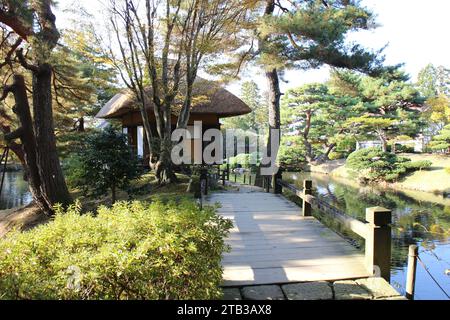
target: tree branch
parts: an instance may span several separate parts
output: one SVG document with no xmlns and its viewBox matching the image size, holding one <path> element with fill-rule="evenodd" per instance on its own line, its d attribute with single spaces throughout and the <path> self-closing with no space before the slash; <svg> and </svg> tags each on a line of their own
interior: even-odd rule
<svg viewBox="0 0 450 320">
<path fill-rule="evenodd" d="M 21 65 L 26 69 L 34 72 L 38 72 L 39 71 L 39 67 L 35 65 L 28 63 L 24 55 L 23 54 L 23 48 L 21 48 L 17 50 L 16 55 Z"/>
</svg>

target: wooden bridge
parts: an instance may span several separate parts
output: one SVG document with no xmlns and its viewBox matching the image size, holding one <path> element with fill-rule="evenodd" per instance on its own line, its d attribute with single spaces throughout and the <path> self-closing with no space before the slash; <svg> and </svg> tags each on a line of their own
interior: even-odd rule
<svg viewBox="0 0 450 320">
<path fill-rule="evenodd" d="M 390 211 L 382 208 L 368 208 L 366 215 L 367 222 L 362 222 L 343 214 L 336 209 L 311 195 L 311 181 L 305 181 L 303 191 L 274 177 L 272 185 L 276 185 L 275 192 L 266 192 L 263 188 L 239 185 L 237 190 L 210 194 L 206 199 L 209 203 L 221 203 L 219 214 L 232 220 L 235 225 L 226 241 L 231 247 L 231 251 L 225 254 L 222 261 L 224 269 L 224 286 L 238 286 L 326 280 L 328 281 L 369 277 L 376 273 L 389 281 L 390 243 Z M 310 214 L 312 206 L 331 215 L 366 240 L 366 251 L 365 255 L 340 236 L 326 227 Z M 283 186 L 303 199 L 303 207 L 300 208 L 280 194 Z"/>
</svg>

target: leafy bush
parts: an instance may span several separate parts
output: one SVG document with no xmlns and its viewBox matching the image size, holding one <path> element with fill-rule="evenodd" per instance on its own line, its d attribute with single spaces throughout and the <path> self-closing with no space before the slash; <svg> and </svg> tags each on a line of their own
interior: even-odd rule
<svg viewBox="0 0 450 320">
<path fill-rule="evenodd" d="M 229 160 L 230 169 L 234 169 L 239 167 L 249 169 L 259 165 L 260 161 L 260 156 L 255 152 L 254 152 L 250 154 L 239 154 L 234 157 L 230 157 Z M 222 163 L 221 168 L 222 169 L 226 169 L 227 165 Z"/>
<path fill-rule="evenodd" d="M 300 137 L 290 136 L 286 136 L 288 137 L 283 137 L 280 146 L 277 159 L 279 165 L 284 168 L 288 170 L 298 170 L 305 161 L 305 154 L 304 150 L 305 150 L 303 142 Z"/>
<path fill-rule="evenodd" d="M 431 167 L 432 163 L 431 161 L 427 160 L 419 160 L 421 161 L 416 161 L 406 162 L 401 165 L 406 168 L 408 171 L 412 171 L 425 169 Z"/>
<path fill-rule="evenodd" d="M 447 124 L 439 133 L 438 135 L 434 136 L 432 141 L 430 142 L 428 147 L 432 150 L 435 151 L 441 151 L 450 152 L 450 124 Z"/>
<path fill-rule="evenodd" d="M 70 158 L 66 163 L 65 167 L 70 185 L 82 187 L 86 193 L 90 192 L 92 196 L 96 196 L 105 195 L 110 189 L 112 194 L 112 203 L 116 198 L 116 189 L 119 188 L 126 190 L 129 186 L 130 181 L 136 178 L 140 175 L 141 171 L 138 164 L 138 160 L 126 142 L 126 136 L 111 127 L 102 131 L 96 132 L 86 137 L 84 146 L 80 152 Z"/>
<path fill-rule="evenodd" d="M 334 160 L 341 159 L 345 158 L 345 155 L 343 153 L 332 151 L 331 153 L 330 151 L 329 157 L 328 155 L 329 160 Z"/>
<path fill-rule="evenodd" d="M 360 181 L 365 183 L 379 181 L 394 181 L 398 179 L 403 175 L 409 172 L 429 167 L 431 166 L 431 161 L 421 161 L 411 162 L 409 158 L 399 157 L 394 154 L 382 151 L 379 147 L 359 149 L 348 156 L 346 165 L 357 177 Z"/>
<path fill-rule="evenodd" d="M 151 204 L 140 202 L 118 202 L 112 208 L 100 207 L 95 215 L 91 214 L 81 215 L 79 205 L 73 205 L 63 214 L 59 208 L 54 221 L 27 232 L 12 231 L 0 243 L 0 299 L 204 299 L 219 298 L 220 292 L 219 285 L 222 281 L 221 254 L 226 248 L 224 238 L 232 225 L 230 221 L 216 215 L 213 207 L 206 207 L 201 212 L 193 202 L 186 201 L 179 204 L 155 202 Z"/>
</svg>

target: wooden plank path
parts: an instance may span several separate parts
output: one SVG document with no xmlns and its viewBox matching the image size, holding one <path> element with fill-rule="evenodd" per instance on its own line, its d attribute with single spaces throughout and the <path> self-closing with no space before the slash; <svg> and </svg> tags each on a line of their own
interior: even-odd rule
<svg viewBox="0 0 450 320">
<path fill-rule="evenodd" d="M 351 279 L 369 276 L 364 265 L 364 255 L 342 238 L 326 227 L 313 217 L 300 217 L 300 208 L 280 195 L 265 193 L 261 189 L 254 187 L 241 187 L 240 191 L 223 192 L 210 194 L 207 199 L 208 203 L 220 202 L 222 207 L 217 211 L 223 216 L 233 221 L 234 227 L 226 241 L 231 247 L 231 252 L 224 254 L 222 261 L 224 269 L 224 286 L 235 286 L 269 284 L 311 281 Z"/>
</svg>

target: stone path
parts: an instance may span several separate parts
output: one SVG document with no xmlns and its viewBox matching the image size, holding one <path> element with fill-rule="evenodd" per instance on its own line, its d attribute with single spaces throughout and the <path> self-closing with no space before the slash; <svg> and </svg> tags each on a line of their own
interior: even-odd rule
<svg viewBox="0 0 450 320">
<path fill-rule="evenodd" d="M 394 289 L 383 278 L 364 278 L 355 280 L 327 281 L 306 282 L 277 285 L 265 285 L 237 287 L 228 287 L 223 289 L 223 300 L 407 300 Z"/>
</svg>

